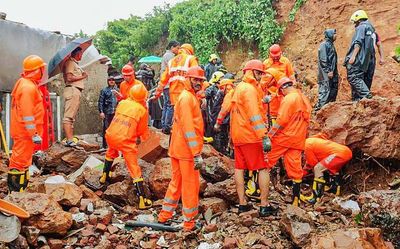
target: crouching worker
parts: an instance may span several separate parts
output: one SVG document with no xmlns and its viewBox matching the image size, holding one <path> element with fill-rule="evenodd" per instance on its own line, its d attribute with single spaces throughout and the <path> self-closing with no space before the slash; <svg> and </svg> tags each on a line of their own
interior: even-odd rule
<svg viewBox="0 0 400 249">
<path fill-rule="evenodd" d="M 138 158 L 137 156 L 138 150 L 137 146 L 141 143 L 141 139 L 146 139 L 148 135 L 148 111 L 146 107 L 146 101 L 148 93 L 144 85 L 142 84 L 137 84 L 131 88 L 127 99 L 123 100 L 118 104 L 114 118 L 106 132 L 105 138 L 109 147 L 107 149 L 102 177 L 100 179 L 100 183 L 104 184 L 110 180 L 111 174 L 111 170 L 114 159 L 119 156 L 119 151 L 121 151 L 124 156 L 128 170 L 133 181 L 139 200 L 139 209 L 149 209 L 152 205 L 152 201 L 145 197 L 143 181 L 141 170 L 138 164 Z"/>
<path fill-rule="evenodd" d="M 280 105 L 276 121 L 269 132 L 269 135 L 272 141 L 272 149 L 270 153 L 268 153 L 268 167 L 270 168 L 274 167 L 279 159 L 283 157 L 285 167 L 287 175 L 293 182 L 293 189 L 292 187 L 293 198 L 292 205 L 297 206 L 299 205 L 301 185 L 303 173 L 302 171 L 301 158 L 302 152 L 305 147 L 305 142 L 312 109 L 308 98 L 299 90 L 293 86 L 293 81 L 287 77 L 283 77 L 278 82 L 278 90 L 284 97 Z"/>
<path fill-rule="evenodd" d="M 41 144 L 42 138 L 44 119 L 44 109 L 42 96 L 37 84 L 42 82 L 46 75 L 45 68 L 46 64 L 41 57 L 34 55 L 30 55 L 23 60 L 23 72 L 22 76 L 16 83 L 12 92 L 11 123 L 11 136 L 14 142 L 12 155 L 10 159 L 8 176 L 7 180 L 9 191 L 23 192 L 27 188 L 29 179 L 29 167 L 32 163 L 32 156 L 34 152 L 34 148 L 35 144 Z"/>
<path fill-rule="evenodd" d="M 341 181 L 339 173 L 342 167 L 348 163 L 352 158 L 352 151 L 347 146 L 339 144 L 329 140 L 324 135 L 318 135 L 307 139 L 306 138 L 305 149 L 306 165 L 303 170 L 308 170 L 313 169 L 314 173 L 314 178 L 312 190 L 312 195 L 307 197 L 302 195 L 301 199 L 310 203 L 314 203 L 320 200 L 323 194 L 326 185 L 328 191 L 337 195 L 340 195 Z M 329 179 L 324 179 L 324 172 L 329 172 Z"/>
<path fill-rule="evenodd" d="M 203 164 L 203 160 L 201 156 L 203 145 L 204 125 L 200 107 L 200 102 L 195 94 L 202 89 L 202 84 L 205 79 L 204 70 L 197 66 L 188 69 L 186 76 L 185 87 L 177 99 L 175 106 L 174 117 L 172 129 L 171 142 L 169 149 L 169 155 L 171 159 L 172 171 L 172 178 L 169 184 L 163 203 L 162 209 L 158 217 L 159 223 L 165 223 L 171 219 L 181 196 L 183 206 L 182 211 L 184 219 L 183 227 L 187 232 L 196 229 L 196 218 L 198 215 L 200 176 L 199 170 Z"/>
</svg>

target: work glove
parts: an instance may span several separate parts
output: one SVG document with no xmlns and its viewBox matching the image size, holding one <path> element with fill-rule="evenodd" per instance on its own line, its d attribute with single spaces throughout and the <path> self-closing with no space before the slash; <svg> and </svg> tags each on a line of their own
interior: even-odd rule
<svg viewBox="0 0 400 249">
<path fill-rule="evenodd" d="M 263 145 L 263 150 L 264 152 L 268 152 L 271 151 L 271 141 L 268 136 L 264 136 L 266 137 L 263 137 L 262 141 Z"/>
<path fill-rule="evenodd" d="M 37 134 L 35 134 L 32 138 L 33 143 L 36 144 L 41 144 L 42 142 L 42 138 Z"/>
<path fill-rule="evenodd" d="M 139 137 L 137 137 L 136 141 L 136 145 L 140 145 L 141 143 L 141 138 Z"/>
<path fill-rule="evenodd" d="M 271 95 L 267 95 L 263 98 L 262 102 L 265 103 L 270 103 L 271 102 L 272 96 Z"/>
<path fill-rule="evenodd" d="M 219 124 L 217 122 L 214 126 L 214 130 L 217 132 L 221 131 L 221 128 Z"/>
<path fill-rule="evenodd" d="M 202 159 L 201 155 L 198 155 L 194 157 L 194 167 L 196 170 L 200 170 L 202 167 L 204 163 L 203 158 Z"/>
</svg>

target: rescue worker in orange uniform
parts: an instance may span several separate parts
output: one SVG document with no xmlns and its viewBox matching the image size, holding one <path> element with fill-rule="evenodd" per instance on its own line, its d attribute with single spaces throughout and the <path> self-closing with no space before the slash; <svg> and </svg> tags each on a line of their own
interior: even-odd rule
<svg viewBox="0 0 400 249">
<path fill-rule="evenodd" d="M 139 84 L 143 84 L 144 85 L 143 83 L 135 78 L 135 72 L 132 66 L 127 64 L 122 68 L 122 72 L 124 80 L 120 85 L 120 92 L 117 97 L 118 101 L 122 100 L 127 99 L 131 88 L 135 85 Z"/>
<path fill-rule="evenodd" d="M 283 156 L 284 160 L 284 165 L 288 176 L 293 182 L 293 200 L 292 204 L 295 206 L 299 206 L 300 191 L 300 187 L 302 180 L 303 173 L 301 163 L 301 154 L 304 149 L 308 126 L 310 121 L 312 107 L 307 97 L 299 90 L 294 87 L 291 79 L 284 77 L 278 81 L 278 88 L 284 97 L 280 106 L 277 117 L 276 122 L 272 127 L 268 134 L 272 142 L 272 150 L 267 154 L 268 162 L 268 168 L 274 167 L 278 160 Z"/>
<path fill-rule="evenodd" d="M 305 171 L 310 170 L 314 170 L 313 192 L 311 196 L 306 197 L 302 195 L 302 200 L 312 203 L 319 201 L 323 194 L 325 186 L 329 184 L 324 178 L 324 172 L 328 171 L 329 175 L 333 177 L 329 191 L 338 195 L 340 195 L 340 177 L 339 173 L 342 167 L 348 163 L 352 158 L 352 151 L 348 147 L 329 140 L 323 135 L 319 134 L 317 135 L 306 139 L 305 148 L 306 165 L 304 168 Z"/>
<path fill-rule="evenodd" d="M 279 93 L 277 86 L 277 82 L 286 75 L 274 68 L 268 68 L 266 71 L 266 75 L 262 79 L 260 86 L 263 91 L 264 95 L 263 99 L 263 103 L 267 105 L 266 107 L 269 125 L 269 129 L 275 121 L 277 116 L 280 104 L 284 97 Z"/>
<path fill-rule="evenodd" d="M 44 119 L 44 113 L 45 113 L 41 91 L 39 89 L 38 84 L 42 82 L 46 74 L 45 68 L 46 64 L 43 59 L 36 55 L 30 55 L 23 60 L 23 70 L 22 77 L 17 81 L 11 94 L 12 98 L 11 111 L 11 136 L 14 142 L 12 150 L 12 155 L 10 159 L 7 183 L 8 183 L 9 192 L 15 191 L 20 192 L 24 191 L 28 185 L 29 177 L 29 167 L 32 163 L 32 156 L 34 152 L 34 148 L 35 144 L 41 144 L 42 142 Z"/>
<path fill-rule="evenodd" d="M 264 66 L 262 62 L 258 60 L 249 60 L 246 64 L 243 70 L 244 74 L 242 81 L 236 87 L 232 96 L 231 102 L 230 119 L 230 132 L 232 141 L 234 146 L 235 155 L 235 179 L 236 187 L 239 199 L 239 212 L 244 212 L 248 211 L 252 208 L 247 202 L 245 197 L 244 178 L 244 170 L 258 170 L 258 181 L 260 188 L 260 198 L 261 202 L 259 212 L 260 216 L 266 216 L 271 208 L 267 200 L 269 176 L 266 163 L 264 160 L 264 153 L 268 152 L 271 148 L 271 142 L 267 135 L 267 129 L 264 122 L 261 104 L 262 99 L 259 95 L 258 86 L 262 77 L 265 73 Z"/>
<path fill-rule="evenodd" d="M 109 146 L 106 153 L 104 167 L 102 176 L 100 179 L 100 183 L 104 184 L 110 180 L 113 161 L 119 156 L 119 151 L 121 151 L 124 156 L 128 170 L 133 181 L 139 200 L 139 209 L 149 209 L 152 205 L 152 201 L 146 198 L 144 191 L 143 181 L 141 170 L 138 164 L 138 150 L 137 146 L 145 139 L 148 137 L 148 111 L 146 106 L 146 102 L 148 93 L 146 87 L 142 84 L 137 84 L 129 90 L 129 95 L 127 99 L 121 101 L 118 105 L 113 119 L 105 135 L 108 146 Z"/>
<path fill-rule="evenodd" d="M 183 44 L 179 50 L 179 54 L 170 60 L 167 67 L 161 76 L 159 84 L 157 89 L 155 93 L 154 100 L 160 97 L 163 91 L 164 87 L 168 84 L 170 84 L 170 95 L 171 105 L 174 106 L 177 101 L 178 97 L 185 87 L 185 76 L 189 68 L 196 66 L 198 66 L 198 61 L 194 54 L 194 48 L 189 44 Z M 170 133 L 167 130 L 166 133 Z"/>
<path fill-rule="evenodd" d="M 158 217 L 159 223 L 164 223 L 171 219 L 181 196 L 183 206 L 182 211 L 184 219 L 183 228 L 188 231 L 196 229 L 196 218 L 198 214 L 199 197 L 200 175 L 199 170 L 203 164 L 203 160 L 201 156 L 203 145 L 204 125 L 200 107 L 200 102 L 195 93 L 202 89 L 202 84 L 205 79 L 204 72 L 199 66 L 189 68 L 187 72 L 184 86 L 185 88 L 181 93 L 175 103 L 175 109 L 169 153 L 171 159 L 172 171 L 172 178 L 169 184 L 163 203 L 162 209 Z"/>
<path fill-rule="evenodd" d="M 266 69 L 272 68 L 276 69 L 281 72 L 293 81 L 294 84 L 296 84 L 295 73 L 292 65 L 289 59 L 286 57 L 282 55 L 282 51 L 279 45 L 275 44 L 270 47 L 269 52 L 269 58 L 264 61 L 264 66 L 265 64 Z"/>
</svg>

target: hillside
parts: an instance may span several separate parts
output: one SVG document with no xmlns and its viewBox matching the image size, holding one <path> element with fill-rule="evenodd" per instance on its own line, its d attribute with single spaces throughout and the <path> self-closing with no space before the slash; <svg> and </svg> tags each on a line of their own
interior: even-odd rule
<svg viewBox="0 0 400 249">
<path fill-rule="evenodd" d="M 372 90 L 373 94 L 384 97 L 394 97 L 400 95 L 400 81 L 399 64 L 394 61 L 391 57 L 396 45 L 400 44 L 400 37 L 397 33 L 397 28 L 400 23 L 398 16 L 399 12 L 399 2 L 395 0 L 384 0 L 379 2 L 372 0 L 357 1 L 345 0 L 344 1 L 308 0 L 300 9 L 296 14 L 294 23 L 288 22 L 283 36 L 281 42 L 285 52 L 294 63 L 299 78 L 309 83 L 313 88 L 312 92 L 316 93 L 317 65 L 317 53 L 319 44 L 324 38 L 323 33 L 326 28 L 335 28 L 337 31 L 337 39 L 335 43 L 339 58 L 339 65 L 342 64 L 353 34 L 354 29 L 352 25 L 349 21 L 351 14 L 358 9 L 364 9 L 368 14 L 378 33 L 381 37 L 383 44 L 386 62 L 383 66 L 377 65 Z M 288 14 L 293 5 L 293 1 L 289 0 L 276 1 L 275 5 L 278 15 L 278 20 L 282 23 L 287 21 Z M 350 100 L 350 89 L 346 79 L 345 67 L 339 66 L 340 81 L 339 100 Z"/>
</svg>

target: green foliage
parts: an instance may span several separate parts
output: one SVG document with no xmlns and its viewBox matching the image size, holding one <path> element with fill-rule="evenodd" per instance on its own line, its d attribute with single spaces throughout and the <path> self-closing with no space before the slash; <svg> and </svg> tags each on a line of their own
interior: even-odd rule
<svg viewBox="0 0 400 249">
<path fill-rule="evenodd" d="M 72 36 L 75 38 L 90 38 L 90 35 L 89 35 L 85 33 L 84 33 L 81 29 L 79 33 L 76 33 Z"/>
<path fill-rule="evenodd" d="M 190 0 L 179 3 L 173 7 L 166 6 L 154 9 L 153 13 L 143 18 L 132 16 L 128 19 L 109 22 L 106 30 L 99 31 L 96 35 L 95 43 L 102 53 L 112 58 L 113 62 L 120 67 L 127 62 L 129 55 L 133 54 L 138 57 L 148 55 L 163 35 L 171 39 L 175 39 L 183 43 L 190 43 L 195 46 L 196 54 L 202 63 L 207 62 L 209 54 L 216 53 L 217 47 L 222 41 L 231 42 L 237 39 L 245 42 L 257 44 L 263 57 L 267 55 L 269 46 L 278 41 L 283 32 L 283 28 L 275 21 L 275 12 L 272 6 L 272 0 Z"/>
<path fill-rule="evenodd" d="M 295 16 L 297 12 L 300 8 L 306 1 L 307 0 L 296 0 L 296 1 L 292 9 L 289 14 L 289 21 L 292 22 L 295 20 Z"/>
</svg>

